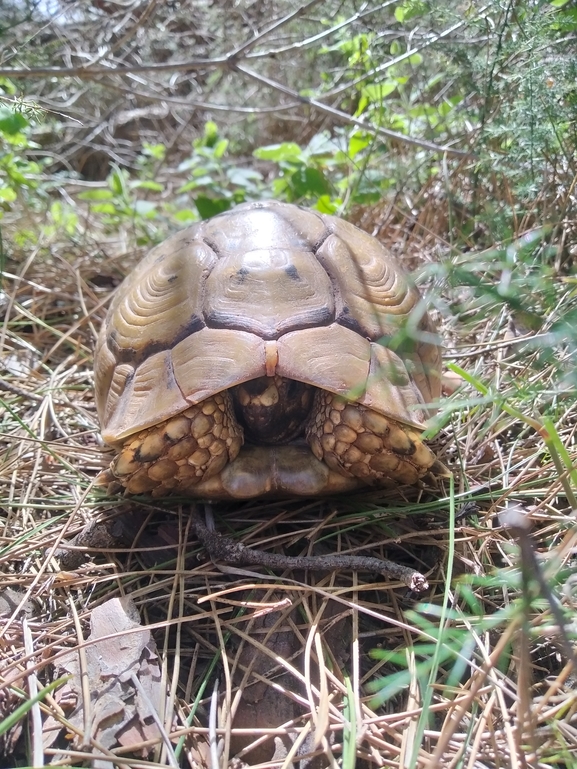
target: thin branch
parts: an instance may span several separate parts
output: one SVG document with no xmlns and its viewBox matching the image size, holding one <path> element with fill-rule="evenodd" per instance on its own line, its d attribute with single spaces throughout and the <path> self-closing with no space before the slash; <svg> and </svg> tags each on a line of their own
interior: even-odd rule
<svg viewBox="0 0 577 769">
<path fill-rule="evenodd" d="M 25 69 L 16 69 L 6 68 L 0 69 L 0 77 L 16 79 L 39 77 L 77 77 L 81 79 L 91 79 L 97 75 L 116 75 L 121 76 L 129 74 L 148 72 L 161 72 L 186 71 L 227 68 L 231 65 L 228 55 L 223 57 L 192 59 L 188 61 L 124 66 L 101 66 L 55 67 L 40 67 Z"/>
<path fill-rule="evenodd" d="M 338 554 L 318 556 L 299 556 L 293 557 L 247 547 L 233 538 L 222 535 L 215 531 L 210 530 L 197 513 L 193 511 L 192 522 L 195 533 L 212 560 L 220 560 L 230 564 L 258 565 L 279 570 L 291 569 L 323 571 L 372 571 L 398 580 L 415 592 L 422 592 L 428 588 L 428 583 L 424 575 L 413 569 L 389 560 L 366 556 L 354 556 Z"/>
<path fill-rule="evenodd" d="M 249 50 L 267 35 L 285 25 L 319 3 L 322 0 L 310 0 L 309 2 L 279 20 L 274 22 L 259 33 L 250 40 L 241 45 L 229 54 L 229 58 L 236 59 Z"/>
<path fill-rule="evenodd" d="M 286 46 L 274 49 L 247 54 L 246 59 L 252 60 L 272 56 L 277 56 L 284 53 L 301 50 L 316 43 L 332 34 L 353 24 L 364 18 L 388 7 L 397 4 L 398 0 L 389 0 L 376 7 L 357 12 L 357 13 L 341 22 L 313 36 Z"/>
<path fill-rule="evenodd" d="M 254 115 L 276 113 L 289 111 L 299 106 L 301 102 L 299 101 L 289 102 L 285 104 L 266 107 L 246 107 L 193 100 L 143 92 L 131 87 L 125 87 L 112 84 L 108 84 L 108 87 L 120 93 L 144 99 L 153 102 L 164 102 L 185 107 L 192 107 L 200 109 L 223 112 L 234 112 Z"/>
<path fill-rule="evenodd" d="M 365 122 L 313 98 L 302 96 L 297 92 L 279 83 L 257 73 L 247 69 L 237 64 L 231 64 L 233 69 L 260 83 L 280 92 L 302 103 L 315 108 L 331 116 L 339 121 L 357 126 L 370 133 L 394 139 L 407 144 L 420 147 L 437 152 L 460 156 L 470 156 L 470 152 L 456 149 L 448 145 L 440 145 L 424 140 L 416 139 L 398 132 Z"/>
<path fill-rule="evenodd" d="M 179 64 L 146 65 L 131 67 L 122 67 L 112 70 L 108 68 L 38 68 L 27 70 L 0 70 L 0 77 L 20 77 L 36 75 L 52 76 L 73 74 L 78 77 L 90 77 L 95 74 L 118 75 L 148 71 L 159 71 L 200 68 L 209 66 L 213 68 L 221 67 L 240 73 L 274 90 L 292 98 L 295 102 L 315 108 L 342 123 L 354 125 L 369 133 L 394 139 L 405 144 L 455 156 L 470 156 L 470 152 L 457 149 L 449 145 L 439 145 L 433 142 L 414 138 L 380 126 L 375 126 L 313 98 L 303 96 L 292 89 L 244 67 L 225 57 L 214 59 L 197 60 Z M 172 100 L 168 96 L 167 101 Z"/>
<path fill-rule="evenodd" d="M 372 69 L 356 79 L 351 81 L 340 87 L 336 88 L 322 96 L 334 96 L 346 91 L 350 88 L 355 86 L 384 72 L 396 65 L 407 60 L 414 55 L 430 47 L 439 41 L 447 37 L 464 25 L 470 23 L 470 19 L 463 19 L 452 26 L 433 36 L 428 40 L 422 44 L 409 49 L 404 53 Z M 487 10 L 488 6 L 485 6 L 479 11 L 478 18 Z"/>
</svg>

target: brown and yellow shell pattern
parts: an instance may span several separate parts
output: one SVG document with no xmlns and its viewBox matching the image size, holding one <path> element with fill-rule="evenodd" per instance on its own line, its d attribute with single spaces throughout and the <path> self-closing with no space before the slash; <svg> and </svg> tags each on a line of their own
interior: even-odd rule
<svg viewBox="0 0 577 769">
<path fill-rule="evenodd" d="M 246 498 L 264 495 L 318 495 L 363 488 L 416 483 L 436 461 L 421 437 L 429 405 L 440 395 L 440 351 L 419 293 L 389 253 L 377 240 L 345 221 L 292 205 L 271 201 L 246 204 L 182 231 L 151 251 L 127 277 L 113 298 L 95 350 L 96 397 L 103 438 L 118 450 L 107 475 L 130 493 L 151 493 L 156 497 L 171 492 L 207 498 Z"/>
</svg>

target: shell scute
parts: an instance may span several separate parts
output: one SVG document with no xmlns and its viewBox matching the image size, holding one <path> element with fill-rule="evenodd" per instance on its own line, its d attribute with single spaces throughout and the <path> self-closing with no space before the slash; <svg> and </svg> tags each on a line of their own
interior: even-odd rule
<svg viewBox="0 0 577 769">
<path fill-rule="evenodd" d="M 119 394 L 114 402 L 111 398 L 110 408 L 105 417 L 102 434 L 106 442 L 114 443 L 139 430 L 169 418 L 182 411 L 189 405 L 177 383 L 173 367 L 170 350 L 166 350 L 146 358 L 130 375 L 128 364 L 122 364 L 115 369 L 116 384 L 113 379 L 114 391 Z"/>
<path fill-rule="evenodd" d="M 249 380 L 274 374 L 304 382 L 419 428 L 426 418 L 425 405 L 440 393 L 440 354 L 432 325 L 421 308 L 420 295 L 386 249 L 372 237 L 341 220 L 286 204 L 269 201 L 241 205 L 208 221 L 196 224 L 152 250 L 126 279 L 116 293 L 97 344 L 95 367 L 97 406 L 106 442 L 117 443 L 127 436 L 171 418 L 214 395 Z M 404 351 L 393 352 L 377 342 L 404 335 L 410 339 Z"/>
<path fill-rule="evenodd" d="M 424 405 L 424 398 L 416 384 L 409 374 L 403 360 L 396 353 L 377 343 L 371 343 L 370 371 L 368 376 L 366 390 L 357 401 L 377 412 L 394 417 L 407 424 L 423 429 L 426 419 L 426 413 Z"/>
<path fill-rule="evenodd" d="M 344 306 L 348 310 L 347 314 L 353 317 L 368 337 L 375 341 L 383 336 L 390 337 L 394 336 L 406 320 L 419 298 L 417 293 L 408 283 L 405 276 L 397 265 L 389 258 L 384 250 L 375 240 L 367 236 L 372 247 L 364 248 L 364 241 L 352 247 L 342 238 L 340 230 L 328 237 L 317 252 L 317 256 L 333 280 L 338 285 Z"/>
<path fill-rule="evenodd" d="M 148 269 L 140 269 L 135 277 L 125 283 L 113 303 L 107 325 L 109 329 L 107 336 L 108 345 L 118 360 L 128 360 L 138 362 L 164 349 L 169 348 L 204 325 L 202 317 L 202 295 L 204 283 L 216 259 L 210 249 L 200 243 L 191 245 L 188 251 L 177 249 L 173 254 L 163 254 L 161 259 L 148 260 Z"/>
<path fill-rule="evenodd" d="M 334 299 L 330 279 L 322 267 L 310 252 L 286 248 L 272 248 L 249 251 L 240 251 L 218 262 L 207 280 L 205 303 L 205 316 L 207 324 L 213 327 L 245 330 L 260 334 L 264 339 L 275 339 L 293 329 L 328 324 L 334 317 Z"/>
<path fill-rule="evenodd" d="M 214 329 L 206 327 L 183 340 L 172 349 L 171 354 L 175 378 L 189 404 L 199 403 L 211 395 L 246 381 L 266 374 L 265 343 L 261 337 L 244 331 L 236 331 L 232 332 L 227 329 Z"/>
<path fill-rule="evenodd" d="M 369 341 L 349 329 L 335 323 L 327 327 L 309 328 L 291 332 L 280 337 L 277 342 L 278 354 L 277 374 L 288 379 L 295 379 L 355 400 L 365 391 L 368 376 L 371 353 Z"/>
<path fill-rule="evenodd" d="M 243 204 L 226 213 L 218 215 L 204 223 L 202 232 L 203 236 L 221 259 L 237 254 L 241 244 L 244 251 L 249 252 L 261 249 L 274 249 L 309 250 L 310 241 L 311 214 L 301 209 L 272 202 L 260 204 Z M 289 209 L 294 209 L 292 217 L 287 215 Z"/>
</svg>

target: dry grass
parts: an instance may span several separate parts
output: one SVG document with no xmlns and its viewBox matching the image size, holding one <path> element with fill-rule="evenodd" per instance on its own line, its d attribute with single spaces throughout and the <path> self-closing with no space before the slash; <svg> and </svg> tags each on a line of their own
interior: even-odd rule
<svg viewBox="0 0 577 769">
<path fill-rule="evenodd" d="M 534 547 L 557 600 L 572 608 L 570 572 L 574 538 L 566 480 L 540 435 L 491 397 L 484 398 L 467 385 L 447 403 L 447 425 L 436 442 L 441 458 L 455 470 L 456 486 L 451 499 L 449 486 L 389 497 L 362 496 L 333 502 L 247 503 L 216 506 L 217 527 L 251 546 L 294 554 L 339 552 L 387 557 L 425 571 L 431 586 L 424 600 L 438 609 L 411 613 L 418 599 L 403 587 L 366 574 L 259 574 L 212 564 L 191 537 L 188 505 L 103 499 L 91 484 L 107 460 L 99 443 L 92 387 L 91 350 L 112 287 L 135 256 L 112 244 L 41 243 L 27 261 L 7 266 L 1 343 L 3 372 L 0 475 L 2 558 L 0 597 L 11 596 L 0 630 L 0 711 L 4 717 L 54 679 L 62 653 L 84 644 L 91 610 L 113 597 L 130 595 L 156 641 L 163 688 L 167 694 L 163 724 L 172 749 L 160 740 L 139 754 L 137 747 L 113 749 L 112 766 L 237 766 L 239 761 L 286 767 L 294 754 L 316 753 L 315 767 L 357 766 L 504 768 L 576 765 L 575 694 L 570 662 L 544 595 L 538 597 L 533 574 L 519 571 L 519 553 L 497 515 L 513 502 L 522 504 L 535 530 Z M 444 327 L 448 356 L 523 412 L 553 403 L 559 439 L 574 459 L 575 398 L 558 394 L 563 350 L 535 373 L 536 347 L 522 348 L 528 337 L 513 334 L 509 309 L 486 316 L 477 309 L 456 318 L 448 309 L 463 296 L 454 288 L 436 301 Z M 27 762 L 23 733 L 30 736 L 29 756 L 42 739 L 33 715 L 50 715 L 65 725 L 61 737 L 46 751 L 45 761 L 60 766 L 89 764 L 98 740 L 88 732 L 71 738 L 68 707 L 51 692 L 3 735 L 3 767 Z M 406 246 L 434 260 L 443 227 L 437 201 L 425 205 L 417 226 L 397 217 L 378 227 L 384 241 L 403 232 Z M 58 548 L 92 521 L 108 522 L 122 520 L 122 533 L 115 546 L 85 548 L 87 559 L 71 565 L 58 556 Z M 380 705 L 369 683 L 408 670 L 397 692 Z M 473 499 L 480 513 L 453 522 L 451 512 Z M 570 306 L 570 290 L 560 285 L 557 313 Z M 370 654 L 374 649 L 397 654 L 391 660 Z M 436 652 L 422 644 L 437 639 Z"/>
</svg>

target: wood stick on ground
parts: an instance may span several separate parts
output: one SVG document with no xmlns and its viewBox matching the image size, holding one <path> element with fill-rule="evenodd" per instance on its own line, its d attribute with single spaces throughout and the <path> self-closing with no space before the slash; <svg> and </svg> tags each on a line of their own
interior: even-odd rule
<svg viewBox="0 0 577 769">
<path fill-rule="evenodd" d="M 334 570 L 367 571 L 378 572 L 384 576 L 396 578 L 415 592 L 422 592 L 428 589 L 428 583 L 424 575 L 414 569 L 388 560 L 365 556 L 353 556 L 340 554 L 312 556 L 288 556 L 250 548 L 235 540 L 210 529 L 202 520 L 194 508 L 192 511 L 193 527 L 198 538 L 213 561 L 220 560 L 229 564 L 244 565 L 258 565 L 274 569 L 290 569 L 330 571 Z"/>
</svg>

